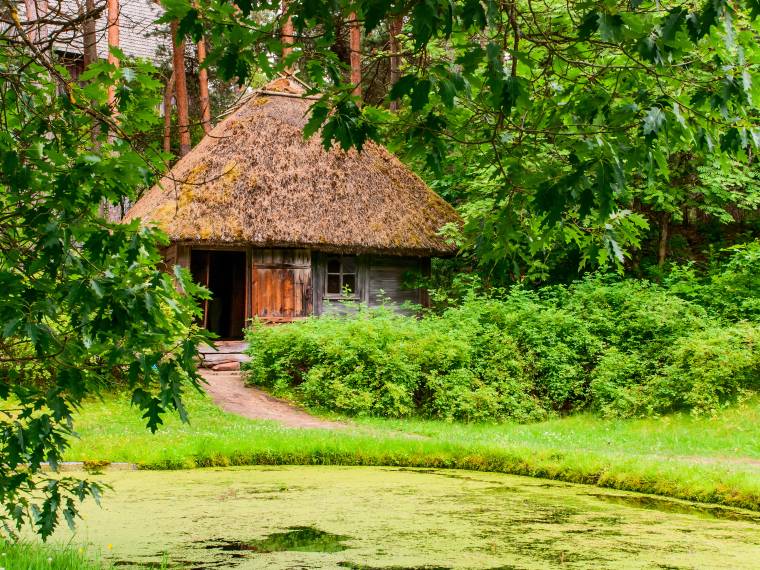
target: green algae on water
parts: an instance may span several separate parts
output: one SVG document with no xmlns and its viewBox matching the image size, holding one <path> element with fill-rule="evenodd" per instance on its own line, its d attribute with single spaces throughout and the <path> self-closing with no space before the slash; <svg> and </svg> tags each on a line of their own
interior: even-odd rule
<svg viewBox="0 0 760 570">
<path fill-rule="evenodd" d="M 551 567 L 567 569 L 690 568 L 750 568 L 760 557 L 760 524 L 747 512 L 732 508 L 735 516 L 718 518 L 699 512 L 703 506 L 679 501 L 679 510 L 658 507 L 656 502 L 636 504 L 644 495 L 493 473 L 383 468 L 294 466 L 274 469 L 252 467 L 164 472 L 111 472 L 101 478 L 115 489 L 104 497 L 102 510 L 91 504 L 84 506 L 84 523 L 72 540 L 128 567 L 160 562 L 165 555 L 170 567 L 254 569 L 317 568 L 415 569 L 446 568 L 492 569 L 497 568 L 541 569 Z M 61 530 L 58 541 L 72 538 Z"/>
</svg>

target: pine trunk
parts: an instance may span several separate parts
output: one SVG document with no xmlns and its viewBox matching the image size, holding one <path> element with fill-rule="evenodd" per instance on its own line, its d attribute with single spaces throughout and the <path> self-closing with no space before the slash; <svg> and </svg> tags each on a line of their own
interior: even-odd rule
<svg viewBox="0 0 760 570">
<path fill-rule="evenodd" d="M 47 39 L 47 33 L 46 26 L 38 21 L 48 15 L 48 4 L 47 0 L 24 0 L 25 10 L 25 20 L 29 22 L 27 35 L 30 41 L 36 44 Z"/>
<path fill-rule="evenodd" d="M 184 40 L 178 42 L 178 22 L 174 20 L 171 24 L 171 31 L 173 50 L 173 71 L 175 78 L 175 98 L 177 110 L 177 120 L 179 135 L 179 157 L 184 156 L 190 152 L 191 147 L 188 100 L 185 69 L 185 44 Z"/>
<path fill-rule="evenodd" d="M 210 102 L 209 91 L 208 71 L 203 65 L 206 58 L 206 47 L 205 40 L 202 38 L 197 45 L 199 65 L 199 95 L 201 110 L 201 122 L 205 133 L 208 134 L 212 129 L 211 120 Z"/>
<path fill-rule="evenodd" d="M 660 222 L 660 236 L 658 248 L 658 266 L 662 267 L 666 261 L 667 255 L 667 249 L 669 236 L 670 214 L 668 213 L 663 213 Z"/>
<path fill-rule="evenodd" d="M 403 21 L 401 17 L 397 17 L 390 21 L 389 25 L 390 43 L 390 86 L 392 87 L 397 83 L 400 78 L 400 45 L 398 37 L 400 35 Z M 395 100 L 390 102 L 390 110 L 397 111 L 399 107 L 399 101 Z"/>
<path fill-rule="evenodd" d="M 114 47 L 118 48 L 120 43 L 119 32 L 120 32 L 119 23 L 119 4 L 118 0 L 107 0 L 107 39 L 109 51 L 108 56 L 108 63 L 119 67 L 119 61 L 117 57 L 111 53 L 111 48 Z M 108 100 L 109 106 L 114 110 L 116 106 L 115 86 L 110 86 L 108 90 Z"/>
<path fill-rule="evenodd" d="M 90 65 L 98 60 L 97 49 L 96 26 L 96 17 L 88 17 L 83 24 L 83 59 L 84 69 L 87 69 Z M 85 11 L 86 15 L 93 14 L 96 8 L 94 0 L 86 0 L 85 5 Z"/>
<path fill-rule="evenodd" d="M 350 81 L 354 86 L 353 95 L 361 99 L 362 92 L 361 79 L 361 33 L 360 24 L 354 11 L 349 15 L 350 37 L 349 45 L 350 49 Z"/>
<path fill-rule="evenodd" d="M 284 61 L 292 52 L 292 46 L 294 42 L 294 29 L 292 19 L 289 15 L 284 22 L 281 29 L 282 55 Z M 283 14 L 286 14 L 288 9 L 287 0 L 282 0 L 282 6 Z M 290 66 L 285 67 L 285 73 L 289 75 L 293 75 L 294 69 Z"/>
</svg>

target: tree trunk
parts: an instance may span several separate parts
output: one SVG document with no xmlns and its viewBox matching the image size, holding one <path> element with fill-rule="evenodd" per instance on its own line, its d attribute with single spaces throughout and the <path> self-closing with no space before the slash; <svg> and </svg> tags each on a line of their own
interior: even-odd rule
<svg viewBox="0 0 760 570">
<path fill-rule="evenodd" d="M 107 40 L 109 49 L 108 58 L 108 63 L 119 67 L 119 61 L 117 57 L 111 53 L 111 48 L 114 47 L 118 48 L 120 43 L 119 32 L 119 4 L 118 0 L 107 0 Z M 110 107 L 115 110 L 116 105 L 115 86 L 111 85 L 108 89 L 108 102 Z"/>
<path fill-rule="evenodd" d="M 37 9 L 35 0 L 24 0 L 25 12 L 25 20 L 29 23 L 27 35 L 29 39 L 32 43 L 36 43 L 39 35 L 35 24 L 33 24 L 38 18 Z"/>
<path fill-rule="evenodd" d="M 669 233 L 670 213 L 663 213 L 660 222 L 660 236 L 658 250 L 658 266 L 662 267 L 666 261 L 668 245 Z"/>
<path fill-rule="evenodd" d="M 283 45 L 282 52 L 282 57 L 284 61 L 292 52 L 292 46 L 294 42 L 294 29 L 292 19 L 289 15 L 281 27 L 281 41 Z M 286 14 L 288 7 L 287 0 L 282 0 L 282 6 L 283 14 Z M 293 75 L 294 70 L 291 66 L 287 66 L 284 71 L 288 75 Z"/>
<path fill-rule="evenodd" d="M 403 22 L 402 17 L 397 17 L 389 22 L 390 48 L 390 59 L 389 63 L 390 69 L 390 85 L 391 87 L 397 83 L 400 78 L 400 45 L 398 37 L 401 31 Z M 394 100 L 390 102 L 390 109 L 396 112 L 399 108 L 399 101 Z"/>
<path fill-rule="evenodd" d="M 350 80 L 354 87 L 352 94 L 361 100 L 362 91 L 361 82 L 361 32 L 360 25 L 355 12 L 351 12 L 349 16 L 350 36 Z"/>
<path fill-rule="evenodd" d="M 208 71 L 203 65 L 206 58 L 206 49 L 205 40 L 202 38 L 197 45 L 199 65 L 199 95 L 201 110 L 201 122 L 205 133 L 208 134 L 212 129 L 211 120 L 210 102 L 209 91 Z"/>
<path fill-rule="evenodd" d="M 171 125 L 172 101 L 174 93 L 175 81 L 175 75 L 173 71 L 165 87 L 163 98 L 164 120 L 163 143 L 163 150 L 167 153 L 171 151 Z"/>
<path fill-rule="evenodd" d="M 96 18 L 91 17 L 86 19 L 83 25 L 83 66 L 86 70 L 90 65 L 98 60 L 97 49 L 96 24 Z M 88 15 L 93 13 L 96 9 L 95 0 L 86 0 L 85 5 L 85 13 Z"/>
<path fill-rule="evenodd" d="M 179 157 L 184 156 L 190 152 L 191 148 L 189 121 L 188 96 L 186 82 L 184 50 L 185 52 L 185 44 L 184 40 L 178 42 L 178 22 L 174 20 L 171 24 L 171 31 L 173 50 L 173 72 L 175 79 L 175 98 L 177 110 L 177 121 L 179 133 Z"/>
<path fill-rule="evenodd" d="M 28 23 L 27 30 L 27 34 L 30 41 L 36 44 L 47 39 L 47 33 L 46 26 L 38 21 L 42 18 L 48 16 L 48 4 L 47 0 L 24 0 L 25 10 L 25 19 Z"/>
</svg>

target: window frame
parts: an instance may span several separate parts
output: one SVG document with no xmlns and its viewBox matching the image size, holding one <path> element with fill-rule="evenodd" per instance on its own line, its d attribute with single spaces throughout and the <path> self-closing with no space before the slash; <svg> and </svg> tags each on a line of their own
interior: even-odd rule
<svg viewBox="0 0 760 570">
<path fill-rule="evenodd" d="M 360 286 L 359 281 L 360 277 L 359 262 L 359 257 L 355 255 L 344 255 L 330 254 L 325 256 L 324 265 L 324 287 L 322 293 L 324 299 L 334 300 L 355 301 L 360 300 Z M 354 286 L 350 296 L 343 295 L 344 283 L 344 275 L 349 275 L 353 276 L 354 282 Z M 329 276 L 338 274 L 340 287 L 338 293 L 331 293 L 328 291 L 329 283 Z M 329 271 L 329 263 L 337 259 L 340 265 L 339 272 Z M 344 271 L 344 260 L 351 259 L 354 265 L 353 271 Z"/>
</svg>

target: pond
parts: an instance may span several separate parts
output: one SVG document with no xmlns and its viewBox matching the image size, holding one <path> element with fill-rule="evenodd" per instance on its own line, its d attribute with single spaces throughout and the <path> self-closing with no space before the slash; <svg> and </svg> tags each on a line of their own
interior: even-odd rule
<svg viewBox="0 0 760 570">
<path fill-rule="evenodd" d="M 167 559 L 171 568 L 313 568 L 386 569 L 441 568 L 526 569 L 551 567 L 574 568 L 747 568 L 760 563 L 760 514 L 572 484 L 498 474 L 443 470 L 346 467 L 293 467 L 287 466 L 152 472 L 109 472 L 98 477 L 114 488 L 105 496 L 102 509 L 91 503 L 84 508 L 85 519 L 72 540 L 87 545 L 120 567 L 151 566 Z M 58 534 L 58 540 L 70 540 L 69 531 Z"/>
</svg>

